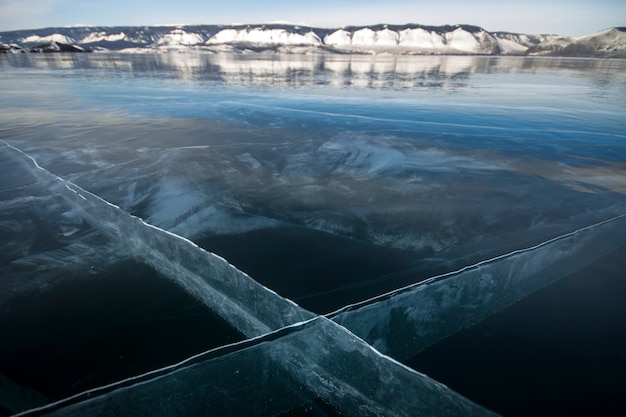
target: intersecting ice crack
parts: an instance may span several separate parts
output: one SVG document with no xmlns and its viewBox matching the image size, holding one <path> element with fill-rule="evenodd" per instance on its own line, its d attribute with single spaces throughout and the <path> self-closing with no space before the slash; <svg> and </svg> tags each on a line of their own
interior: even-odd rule
<svg viewBox="0 0 626 417">
<path fill-rule="evenodd" d="M 215 311 L 247 337 L 264 339 L 264 335 L 287 328 L 295 329 L 295 337 L 277 338 L 271 344 L 261 343 L 262 356 L 270 361 L 267 369 L 280 368 L 279 372 L 306 389 L 307 396 L 321 397 L 349 415 L 412 415 L 417 409 L 427 413 L 436 408 L 435 415 L 494 415 L 433 380 L 404 366 L 379 352 L 344 328 L 322 316 L 317 316 L 263 286 L 216 255 L 203 250 L 187 239 L 150 225 L 112 204 L 39 166 L 34 158 L 3 141 L 7 149 L 25 162 L 25 166 L 52 193 L 59 194 L 76 213 L 103 233 L 123 245 L 129 254 L 155 268 Z M 121 390 L 67 407 L 55 403 L 40 410 L 31 410 L 36 414 L 81 415 L 99 399 L 105 404 L 120 402 L 116 407 L 126 408 L 145 395 L 140 389 L 153 385 L 150 380 L 139 384 L 142 388 Z M 173 415 L 171 407 L 182 402 L 176 395 L 169 395 L 166 407 L 147 406 L 142 412 L 152 415 Z M 222 408 L 229 402 L 221 398 L 205 405 L 205 410 L 213 408 L 212 414 L 234 413 L 235 408 Z M 283 396 L 264 412 L 259 407 L 252 410 L 258 415 L 272 415 L 290 404 Z M 206 391 L 208 384 L 201 384 L 203 400 L 187 407 L 198 407 L 223 392 L 225 387 Z M 396 384 L 383 383 L 390 378 L 378 378 L 379 373 L 392 374 Z M 190 371 L 184 368 L 172 373 L 173 381 L 178 381 L 180 374 Z M 189 408 L 175 410 L 174 414 L 188 415 Z M 248 377 L 258 372 L 256 360 L 253 369 L 248 369 Z M 355 369 L 367 372 L 367 378 L 359 377 Z M 185 386 L 185 395 L 194 388 Z M 158 380 L 169 378 L 162 376 Z"/>
<path fill-rule="evenodd" d="M 125 410 L 147 395 L 163 399 L 168 406 L 143 404 L 151 415 L 182 415 L 196 409 L 224 415 L 247 408 L 258 415 L 272 415 L 316 397 L 322 398 L 349 415 L 415 415 L 418 411 L 434 415 L 488 415 L 492 414 L 433 380 L 402 365 L 389 357 L 405 359 L 443 338 L 494 314 L 540 288 L 568 275 L 626 243 L 626 214 L 559 237 L 525 250 L 521 250 L 410 286 L 340 310 L 325 317 L 315 315 L 258 283 L 220 257 L 205 251 L 186 239 L 148 224 L 100 198 L 40 167 L 33 158 L 5 142 L 6 150 L 23 161 L 26 168 L 48 186 L 51 192 L 59 194 L 74 211 L 106 235 L 122 244 L 129 253 L 167 276 L 215 311 L 250 339 L 241 343 L 203 354 L 179 364 L 68 399 L 26 414 L 78 415 L 95 408 L 105 414 Z M 236 394 L 241 375 L 258 387 L 272 385 L 273 392 L 262 389 L 243 406 Z M 239 370 L 233 380 L 222 377 L 229 367 Z M 224 391 L 233 394 L 225 398 Z"/>
</svg>

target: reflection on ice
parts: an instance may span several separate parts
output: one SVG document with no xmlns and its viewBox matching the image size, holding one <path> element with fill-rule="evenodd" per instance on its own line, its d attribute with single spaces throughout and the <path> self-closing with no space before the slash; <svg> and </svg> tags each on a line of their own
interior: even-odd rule
<svg viewBox="0 0 626 417">
<path fill-rule="evenodd" d="M 0 258 L 0 314 L 6 312 L 11 306 L 25 298 L 38 294 L 42 289 L 52 286 L 72 275 L 84 271 L 95 273 L 103 266 L 114 261 L 123 259 L 126 255 L 112 241 L 78 216 L 74 210 L 64 202 L 60 196 L 52 194 L 38 182 L 37 176 L 24 169 L 21 162 L 2 149 L 0 159 L 3 171 L 0 181 Z"/>
<path fill-rule="evenodd" d="M 128 254 L 146 263 L 165 275 L 172 278 L 188 292 L 214 310 L 241 332 L 249 337 L 258 336 L 296 322 L 311 318 L 312 314 L 300 308 L 293 303 L 278 296 L 220 258 L 199 248 L 190 241 L 145 223 L 138 218 L 129 215 L 117 207 L 38 166 L 35 161 L 31 160 L 31 172 L 41 181 L 49 185 L 51 192 L 62 197 L 63 201 L 75 210 L 75 214 L 88 222 L 109 238 L 121 244 Z M 29 157 L 16 148 L 5 144 L 7 152 L 25 160 Z"/>
<path fill-rule="evenodd" d="M 463 88 L 468 86 L 467 76 L 484 73 L 496 74 L 511 73 L 547 73 L 555 69 L 572 71 L 576 75 L 577 69 L 570 69 L 566 59 L 548 59 L 535 58 L 458 56 L 308 55 L 202 53 L 189 51 L 185 53 L 174 52 L 154 54 L 121 54 L 117 53 L 97 54 L 86 57 L 80 54 L 50 54 L 44 59 L 27 54 L 7 57 L 5 61 L 0 61 L 0 67 L 8 65 L 23 66 L 45 69 L 79 69 L 91 72 L 95 75 L 97 70 L 119 70 L 129 77 L 141 77 L 149 75 L 187 80 L 199 80 L 223 82 L 238 85 L 279 85 L 304 86 L 327 85 L 342 87 L 353 86 L 402 89 L 419 87 L 448 88 Z M 607 60 L 590 60 L 584 64 L 594 70 L 577 73 L 581 76 L 593 75 L 606 71 L 613 77 L 617 63 Z"/>
<path fill-rule="evenodd" d="M 579 133 L 561 140 L 551 128 L 563 119 L 551 120 L 542 130 L 532 130 L 533 141 L 524 141 L 525 132 L 508 126 L 486 134 L 481 127 L 485 121 L 447 110 L 458 123 L 448 124 L 415 120 L 443 118 L 438 111 L 403 109 L 370 117 L 375 110 L 360 102 L 328 101 L 323 112 L 306 100 L 274 106 L 275 97 L 253 97 L 246 100 L 220 102 L 218 115 L 227 117 L 227 121 L 139 118 L 83 113 L 81 118 L 64 112 L 65 125 L 38 114 L 33 126 L 15 127 L 11 141 L 29 152 L 45 167 L 156 226 L 201 243 L 203 239 L 293 225 L 415 253 L 413 265 L 403 265 L 403 280 L 394 281 L 387 276 L 350 274 L 334 279 L 329 271 L 314 292 L 319 293 L 338 290 L 342 285 L 358 285 L 374 279 L 382 286 L 372 286 L 367 293 L 346 290 L 334 305 L 313 311 L 323 313 L 468 264 L 525 247 L 626 212 L 620 175 L 625 167 L 613 151 L 622 139 L 614 134 L 619 125 L 607 123 L 600 128 L 604 135 Z M 301 296 L 297 272 L 286 281 L 297 291 L 282 293 L 290 298 Z M 265 263 L 286 264 L 279 253 Z M 512 125 L 516 115 L 508 115 L 507 122 Z M 298 269 L 287 266 L 276 273 Z M 255 270 L 245 270 L 261 281 Z M 272 245 L 268 240 L 257 244 Z"/>
</svg>

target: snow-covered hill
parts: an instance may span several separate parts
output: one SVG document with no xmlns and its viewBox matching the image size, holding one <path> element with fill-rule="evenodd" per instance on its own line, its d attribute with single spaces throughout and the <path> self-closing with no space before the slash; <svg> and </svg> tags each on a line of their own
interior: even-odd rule
<svg viewBox="0 0 626 417">
<path fill-rule="evenodd" d="M 555 35 L 534 35 L 499 32 L 489 32 L 479 27 L 467 25 L 440 26 L 408 25 L 382 25 L 328 29 L 279 24 L 262 25 L 236 25 L 228 26 L 216 25 L 129 27 L 83 27 L 53 28 L 4 32 L 0 33 L 0 51 L 8 52 L 31 51 L 67 51 L 71 50 L 102 51 L 154 51 L 190 48 L 211 51 L 251 52 L 266 51 L 289 53 L 304 53 L 323 52 L 327 53 L 392 54 L 459 54 L 482 55 L 546 55 L 571 56 L 626 57 L 626 28 L 613 28 L 580 38 L 571 38 Z"/>
<path fill-rule="evenodd" d="M 626 58 L 626 27 L 606 29 L 605 30 L 586 36 L 575 38 L 558 38 L 543 42 L 529 48 L 528 53 L 533 55 L 566 56 L 602 57 L 617 58 Z"/>
</svg>

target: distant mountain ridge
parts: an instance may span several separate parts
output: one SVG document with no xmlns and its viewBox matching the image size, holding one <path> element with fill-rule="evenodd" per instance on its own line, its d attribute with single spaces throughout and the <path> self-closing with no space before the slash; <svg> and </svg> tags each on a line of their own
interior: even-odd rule
<svg viewBox="0 0 626 417">
<path fill-rule="evenodd" d="M 415 24 L 397 25 L 352 26 L 335 29 L 327 29 L 284 24 L 261 24 L 257 25 L 200 25 L 113 27 L 68 27 L 0 32 L 0 52 L 80 52 L 103 51 L 142 52 L 187 49 L 226 52 L 330 53 L 444 55 L 524 55 L 626 58 L 626 27 L 612 28 L 582 37 L 572 38 L 556 35 L 536 35 L 501 32 L 489 32 L 478 26 L 464 25 L 428 26 Z"/>
</svg>

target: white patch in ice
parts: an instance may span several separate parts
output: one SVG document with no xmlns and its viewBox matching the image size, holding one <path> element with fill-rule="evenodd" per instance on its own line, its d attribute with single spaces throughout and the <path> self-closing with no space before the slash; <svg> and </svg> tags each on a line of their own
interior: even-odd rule
<svg viewBox="0 0 626 417">
<path fill-rule="evenodd" d="M 152 224 L 156 225 L 162 228 L 169 229 L 179 222 L 182 218 L 187 217 L 189 212 L 192 212 L 203 205 L 206 199 L 196 193 L 189 190 L 182 182 L 172 180 L 168 181 L 162 181 L 159 185 L 159 189 L 153 199 L 149 210 L 150 214 L 147 220 Z"/>
<path fill-rule="evenodd" d="M 256 170 L 257 169 L 261 167 L 261 163 L 253 157 L 252 156 L 251 154 L 246 152 L 246 153 L 237 156 L 237 159 L 240 161 L 250 165 L 251 168 Z"/>
</svg>

